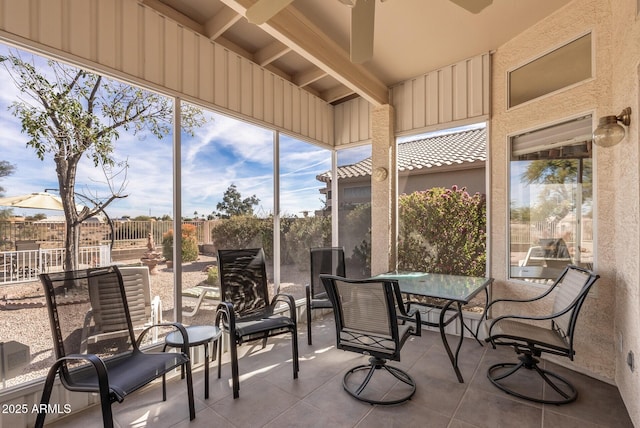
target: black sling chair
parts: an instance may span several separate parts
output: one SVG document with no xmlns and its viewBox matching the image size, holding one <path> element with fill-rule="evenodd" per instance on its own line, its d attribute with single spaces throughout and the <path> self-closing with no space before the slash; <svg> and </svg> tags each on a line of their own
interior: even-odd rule
<svg viewBox="0 0 640 428">
<path fill-rule="evenodd" d="M 269 300 L 264 251 L 260 248 L 218 251 L 218 263 L 220 271 L 221 296 L 222 302 L 217 308 L 215 324 L 228 334 L 232 373 L 233 397 L 239 398 L 239 376 L 237 346 L 246 342 L 262 340 L 264 348 L 268 337 L 291 333 L 293 378 L 297 379 L 299 371 L 296 310 L 294 298 L 288 294 L 277 294 Z M 274 313 L 279 302 L 284 303 L 289 315 Z M 221 378 L 221 345 L 218 349 L 218 378 Z"/>
<path fill-rule="evenodd" d="M 345 277 L 345 259 L 343 247 L 319 247 L 310 249 L 310 282 L 305 286 L 306 298 L 306 307 L 307 325 L 308 345 L 312 345 L 312 333 L 311 329 L 312 315 L 312 310 L 319 309 L 332 309 L 332 304 L 328 297 L 319 275 L 326 274 Z"/>
<path fill-rule="evenodd" d="M 51 395 L 54 381 L 58 372 L 64 387 L 72 391 L 96 393 L 100 396 L 104 427 L 113 427 L 112 402 L 121 402 L 130 394 L 181 365 L 186 373 L 190 420 L 195 419 L 195 412 L 191 368 L 188 351 L 189 345 L 187 333 L 183 326 L 177 323 L 158 324 L 144 329 L 136 339 L 127 302 L 127 295 L 121 274 L 116 266 L 100 268 L 44 274 L 39 275 L 45 292 L 57 360 L 48 372 L 41 400 L 41 408 L 46 408 Z M 144 352 L 139 348 L 147 331 L 158 326 L 172 326 L 181 332 L 184 342 L 181 353 Z M 105 323 L 96 322 L 88 333 L 83 322 L 88 311 L 92 311 L 93 318 L 109 318 L 113 322 Z M 38 413 L 35 427 L 43 427 L 46 413 Z M 83 333 L 99 338 L 88 345 L 82 341 Z M 101 302 L 100 309 L 91 308 L 90 293 L 93 299 L 99 298 Z M 97 329 L 99 325 L 108 325 L 108 331 Z M 163 378 L 163 400 L 167 399 Z M 114 319 L 120 319 L 120 324 L 113 323 Z"/>
</svg>

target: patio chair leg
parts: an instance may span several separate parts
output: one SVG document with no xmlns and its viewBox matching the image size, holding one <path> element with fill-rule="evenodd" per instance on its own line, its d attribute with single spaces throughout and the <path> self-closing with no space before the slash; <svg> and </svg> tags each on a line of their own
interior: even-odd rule
<svg viewBox="0 0 640 428">
<path fill-rule="evenodd" d="M 191 361 L 187 361 L 186 363 L 182 365 L 183 370 L 186 371 L 187 385 L 187 390 L 189 406 L 189 412 L 190 420 L 194 420 L 196 416 L 195 413 L 194 395 L 193 390 L 193 385 L 191 365 Z"/>
<path fill-rule="evenodd" d="M 218 379 L 222 378 L 221 377 L 221 367 L 222 353 L 223 343 L 221 343 L 218 348 Z M 221 337 L 220 340 L 224 340 L 224 337 Z"/>
<path fill-rule="evenodd" d="M 292 346 L 293 368 L 293 378 L 296 379 L 298 378 L 299 366 L 298 349 L 297 334 L 295 329 L 293 332 L 292 330 Z"/>
<path fill-rule="evenodd" d="M 239 373 L 238 366 L 237 345 L 235 339 L 230 339 L 230 354 L 232 370 L 232 375 L 233 395 L 234 399 L 239 398 Z"/>
<path fill-rule="evenodd" d="M 164 374 L 162 377 L 162 400 L 163 402 L 166 401 L 166 377 Z"/>
<path fill-rule="evenodd" d="M 312 319 L 311 312 L 311 308 L 308 304 L 306 309 L 307 323 L 307 331 L 308 345 L 311 346 L 312 344 L 312 340 L 311 323 Z"/>
<path fill-rule="evenodd" d="M 57 374 L 58 369 L 59 365 L 55 364 L 49 371 L 45 383 L 40 403 L 42 408 L 48 405 L 52 391 L 54 381 Z M 41 428 L 43 427 L 46 415 L 46 412 L 39 412 L 36 419 L 35 426 L 37 428 Z"/>
</svg>

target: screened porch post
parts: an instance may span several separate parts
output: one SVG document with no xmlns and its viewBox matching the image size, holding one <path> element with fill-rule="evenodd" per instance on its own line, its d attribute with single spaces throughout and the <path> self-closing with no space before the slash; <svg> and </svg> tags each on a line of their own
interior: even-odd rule
<svg viewBox="0 0 640 428">
<path fill-rule="evenodd" d="M 393 106 L 387 104 L 372 109 L 371 118 L 372 151 L 371 198 L 371 276 L 396 269 L 397 261 L 397 167 L 396 144 L 394 134 L 394 121 L 395 111 Z"/>
</svg>

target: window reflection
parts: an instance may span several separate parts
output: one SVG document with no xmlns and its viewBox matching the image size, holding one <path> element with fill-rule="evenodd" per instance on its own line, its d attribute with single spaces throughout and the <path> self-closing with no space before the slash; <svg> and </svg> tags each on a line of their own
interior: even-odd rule
<svg viewBox="0 0 640 428">
<path fill-rule="evenodd" d="M 542 281 L 555 279 L 566 265 L 570 263 L 591 267 L 593 260 L 593 208 L 591 120 L 591 116 L 542 130 L 540 134 L 532 133 L 525 138 L 516 137 L 512 138 L 512 148 L 510 188 L 511 196 L 510 219 L 511 277 Z M 556 141 L 558 135 L 562 135 L 561 141 Z"/>
</svg>

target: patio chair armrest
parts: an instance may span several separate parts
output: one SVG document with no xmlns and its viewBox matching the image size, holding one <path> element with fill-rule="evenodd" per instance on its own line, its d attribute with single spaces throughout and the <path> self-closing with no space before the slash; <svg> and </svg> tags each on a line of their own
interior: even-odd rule
<svg viewBox="0 0 640 428">
<path fill-rule="evenodd" d="M 488 319 L 487 317 L 489 310 L 494 304 L 499 303 L 528 303 L 540 300 L 544 298 L 549 295 L 554 288 L 554 286 L 552 286 L 542 294 L 526 299 L 495 299 L 488 303 L 486 307 L 484 312 L 484 316 Z"/>
<path fill-rule="evenodd" d="M 55 374 L 65 361 L 74 361 L 83 360 L 89 362 L 95 371 L 98 379 L 99 392 L 102 398 L 109 398 L 110 391 L 113 391 L 117 401 L 121 403 L 126 395 L 125 392 L 113 387 L 109 384 L 109 379 L 107 367 L 103 360 L 95 354 L 71 354 L 58 358 L 52 367 L 50 368 L 48 377 L 55 376 Z"/>
<path fill-rule="evenodd" d="M 405 311 L 403 305 L 397 305 L 400 312 L 397 318 L 404 323 L 408 321 L 415 322 L 416 326 L 416 330 L 413 335 L 417 336 L 421 336 L 422 325 L 421 320 L 421 313 L 419 309 L 420 308 L 416 308 Z"/>
<path fill-rule="evenodd" d="M 290 316 L 295 324 L 296 320 L 295 301 L 291 294 L 283 293 L 277 293 L 273 298 L 271 302 L 271 307 L 274 308 L 278 302 L 284 302 L 289 306 Z"/>
<path fill-rule="evenodd" d="M 188 334 L 185 328 L 181 323 L 160 323 L 151 325 L 144 328 L 139 335 L 136 341 L 136 346 L 139 348 L 144 337 L 149 330 L 154 329 L 160 327 L 173 327 L 181 333 L 183 340 L 182 348 L 182 352 L 187 356 L 189 355 L 189 343 Z"/>
<path fill-rule="evenodd" d="M 221 302 L 218 306 L 216 310 L 216 316 L 214 325 L 220 327 L 220 321 L 225 322 L 226 320 L 228 330 L 234 334 L 235 334 L 235 326 L 236 322 L 235 318 L 235 311 L 232 303 L 228 302 Z"/>
</svg>

